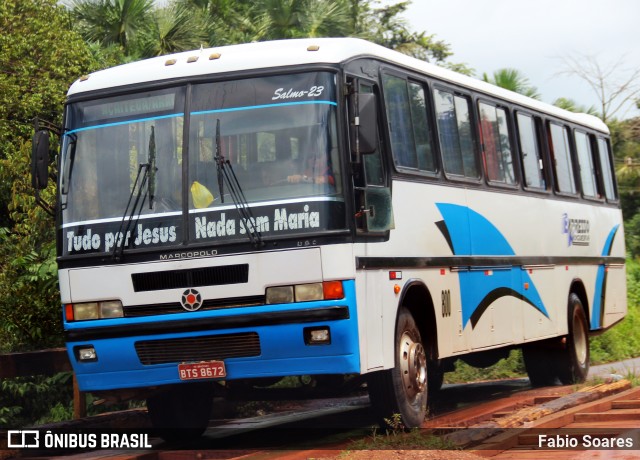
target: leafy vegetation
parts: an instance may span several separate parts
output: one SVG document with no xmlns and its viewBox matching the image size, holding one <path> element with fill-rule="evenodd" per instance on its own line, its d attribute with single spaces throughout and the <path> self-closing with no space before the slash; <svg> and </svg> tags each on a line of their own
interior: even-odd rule
<svg viewBox="0 0 640 460">
<path fill-rule="evenodd" d="M 0 290 L 3 294 L 0 300 L 0 352 L 42 348 L 61 344 L 61 329 L 59 295 L 57 291 L 54 232 L 51 218 L 35 205 L 30 179 L 30 138 L 33 132 L 33 118 L 38 116 L 59 123 L 66 90 L 71 82 L 97 65 L 80 35 L 73 31 L 66 10 L 54 0 L 4 0 L 0 5 L 0 79 L 0 265 Z M 43 193 L 46 199 L 53 202 L 53 185 Z"/>
<path fill-rule="evenodd" d="M 524 95 L 536 99 L 540 99 L 540 95 L 535 87 L 531 85 L 527 77 L 522 74 L 519 70 L 510 68 L 503 68 L 495 71 L 491 78 L 484 72 L 482 79 L 486 82 L 491 83 L 495 85 Z"/>
<path fill-rule="evenodd" d="M 392 449 L 415 450 L 460 450 L 454 444 L 442 438 L 431 433 L 426 433 L 419 429 L 413 429 L 408 431 L 402 423 L 400 414 L 393 414 L 392 418 L 384 420 L 388 427 L 386 431 L 380 433 L 378 428 L 374 427 L 370 436 L 351 443 L 348 450 L 385 450 Z"/>
<path fill-rule="evenodd" d="M 626 359 L 638 356 L 638 350 L 640 350 L 640 336 L 638 332 L 640 329 L 640 263 L 636 260 L 627 261 L 627 277 L 628 311 L 627 315 L 623 321 L 600 336 L 596 337 L 591 340 L 591 345 L 590 349 L 592 362 L 598 364 Z"/>
<path fill-rule="evenodd" d="M 453 54 L 448 44 L 424 32 L 411 31 L 402 16 L 411 2 L 403 1 L 380 7 L 377 1 L 367 0 L 176 0 L 159 5 L 150 0 L 71 0 L 68 4 L 77 29 L 87 42 L 95 44 L 108 53 L 118 50 L 126 61 L 149 57 L 197 48 L 267 40 L 309 37 L 353 36 L 366 39 L 421 59 L 427 59 L 466 73 L 472 72 L 463 64 L 449 63 L 448 58 Z"/>
<path fill-rule="evenodd" d="M 73 414 L 72 375 L 71 371 L 50 377 L 35 377 L 8 379 L 0 380 L 0 427 L 21 427 L 40 423 L 70 420 Z"/>
</svg>

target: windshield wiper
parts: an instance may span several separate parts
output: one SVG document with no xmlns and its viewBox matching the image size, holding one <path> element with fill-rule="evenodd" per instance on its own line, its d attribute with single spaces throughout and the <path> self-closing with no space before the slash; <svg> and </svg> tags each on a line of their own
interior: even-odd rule
<svg viewBox="0 0 640 460">
<path fill-rule="evenodd" d="M 120 225 L 116 238 L 119 238 L 121 244 L 118 246 L 118 240 L 116 239 L 114 250 L 112 256 L 114 260 L 119 261 L 124 251 L 125 245 L 128 241 L 127 236 L 135 216 L 139 216 L 142 210 L 146 197 L 149 193 L 149 188 L 145 187 L 149 176 L 150 167 L 149 163 L 139 164 L 137 175 L 130 194 Z M 129 209 L 133 200 L 133 206 Z M 135 195 L 135 201 L 133 199 Z"/>
<path fill-rule="evenodd" d="M 66 209 L 70 183 L 71 183 L 71 176 L 74 163 L 77 144 L 77 134 L 74 133 L 70 134 L 64 134 L 70 139 L 66 145 L 66 150 L 64 153 L 64 161 L 62 174 L 60 184 L 61 206 L 62 210 Z"/>
<path fill-rule="evenodd" d="M 221 202 L 224 202 L 224 180 L 228 185 L 229 193 L 246 229 L 247 235 L 251 242 L 256 247 L 260 247 L 264 246 L 261 234 L 256 227 L 256 222 L 230 161 L 222 155 L 220 129 L 220 120 L 217 118 L 216 127 L 216 153 L 215 160 L 217 169 L 219 189 L 221 197 Z"/>
<path fill-rule="evenodd" d="M 148 171 L 147 171 L 149 182 L 148 190 L 149 200 L 149 209 L 153 209 L 153 204 L 155 196 L 156 176 L 157 169 L 156 166 L 156 152 L 155 135 L 155 131 L 154 126 L 151 126 L 151 132 L 149 141 L 148 156 Z"/>
<path fill-rule="evenodd" d="M 149 205 L 152 210 L 155 191 L 155 175 L 156 169 L 155 164 L 156 160 L 155 135 L 153 126 L 151 126 L 151 132 L 149 141 L 148 162 L 139 164 L 137 173 L 120 225 L 116 238 L 120 238 L 120 246 L 116 242 L 112 256 L 113 260 L 120 261 L 125 248 L 125 243 L 128 243 L 128 234 L 134 219 L 137 221 L 142 211 L 147 196 L 149 196 Z"/>
<path fill-rule="evenodd" d="M 216 156 L 215 158 L 217 170 L 217 177 L 219 188 L 221 203 L 224 203 L 224 164 L 224 157 L 220 155 L 221 149 L 220 122 L 217 118 L 216 125 Z"/>
</svg>

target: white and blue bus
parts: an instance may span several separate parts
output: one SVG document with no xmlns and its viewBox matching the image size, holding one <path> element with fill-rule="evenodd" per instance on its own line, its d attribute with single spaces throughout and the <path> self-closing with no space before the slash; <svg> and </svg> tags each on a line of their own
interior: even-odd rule
<svg viewBox="0 0 640 460">
<path fill-rule="evenodd" d="M 382 417 L 399 412 L 406 427 L 419 426 L 426 416 L 427 402 L 457 358 L 478 366 L 487 366 L 521 347 L 532 385 L 584 381 L 589 365 L 588 337 L 621 321 L 626 313 L 624 237 L 607 127 L 596 117 L 571 113 L 358 39 L 342 38 L 277 41 L 199 50 L 127 64 L 79 78 L 68 91 L 58 164 L 56 218 L 59 277 L 67 348 L 81 391 L 99 393 L 144 392 L 153 423 L 160 428 L 189 428 L 200 434 L 207 426 L 215 382 L 306 375 L 366 375 L 371 401 Z M 34 137 L 33 183 L 38 190 L 47 185 L 48 133 L 39 130 Z"/>
</svg>

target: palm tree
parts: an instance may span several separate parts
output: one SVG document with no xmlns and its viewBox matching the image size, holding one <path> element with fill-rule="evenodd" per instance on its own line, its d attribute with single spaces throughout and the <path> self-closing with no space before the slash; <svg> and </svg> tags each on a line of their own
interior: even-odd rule
<svg viewBox="0 0 640 460">
<path fill-rule="evenodd" d="M 572 112 L 579 113 L 585 113 L 596 116 L 599 116 L 597 110 L 593 105 L 587 108 L 583 106 L 578 105 L 574 100 L 567 98 L 562 97 L 557 99 L 553 103 L 553 105 Z"/>
<path fill-rule="evenodd" d="M 305 1 L 304 14 L 300 14 L 298 18 L 299 22 L 299 29 L 295 34 L 301 37 L 318 37 L 341 36 L 349 35 L 350 31 L 350 20 L 348 16 L 348 4 L 343 1 L 332 1 L 328 0 L 316 1 Z"/>
<path fill-rule="evenodd" d="M 136 38 L 149 26 L 154 5 L 153 0 L 73 0 L 71 3 L 72 15 L 76 18 L 80 32 L 88 42 L 97 42 L 106 47 L 115 44 L 119 45 L 128 56 L 136 53 Z"/>
<path fill-rule="evenodd" d="M 149 25 L 142 40 L 142 51 L 143 57 L 149 57 L 156 56 L 200 48 L 202 46 L 208 46 L 208 39 L 206 31 L 206 25 L 201 15 L 194 14 L 191 10 L 184 5 L 176 5 L 154 10 L 154 19 Z"/>
<path fill-rule="evenodd" d="M 344 36 L 350 34 L 349 3 L 344 0 L 261 0 L 256 2 L 250 12 L 256 22 L 266 25 L 265 39 L 276 39 L 331 36 Z"/>
<path fill-rule="evenodd" d="M 531 85 L 527 77 L 524 76 L 519 70 L 510 68 L 503 68 L 495 71 L 490 79 L 486 73 L 483 74 L 483 79 L 484 81 L 495 85 L 524 95 L 536 99 L 540 99 L 540 95 L 535 87 Z"/>
<path fill-rule="evenodd" d="M 185 8 L 192 15 L 198 18 L 207 33 L 209 46 L 220 46 L 229 44 L 250 42 L 264 40 L 267 33 L 268 25 L 263 17 L 257 17 L 256 10 L 260 10 L 260 4 L 250 0 L 177 0 L 176 6 Z"/>
</svg>

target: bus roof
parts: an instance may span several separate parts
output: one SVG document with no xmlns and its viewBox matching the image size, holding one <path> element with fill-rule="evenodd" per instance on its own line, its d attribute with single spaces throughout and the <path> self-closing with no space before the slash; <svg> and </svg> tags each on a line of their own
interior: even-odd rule
<svg viewBox="0 0 640 460">
<path fill-rule="evenodd" d="M 361 57 L 373 57 L 411 69 L 474 90 L 488 94 L 607 133 L 609 128 L 598 118 L 587 114 L 570 112 L 473 78 L 449 70 L 358 38 L 310 38 L 272 41 L 233 45 L 184 52 L 138 61 L 95 72 L 74 82 L 68 91 L 68 97 L 85 92 L 151 82 L 240 71 L 309 64 L 335 64 Z"/>
</svg>

